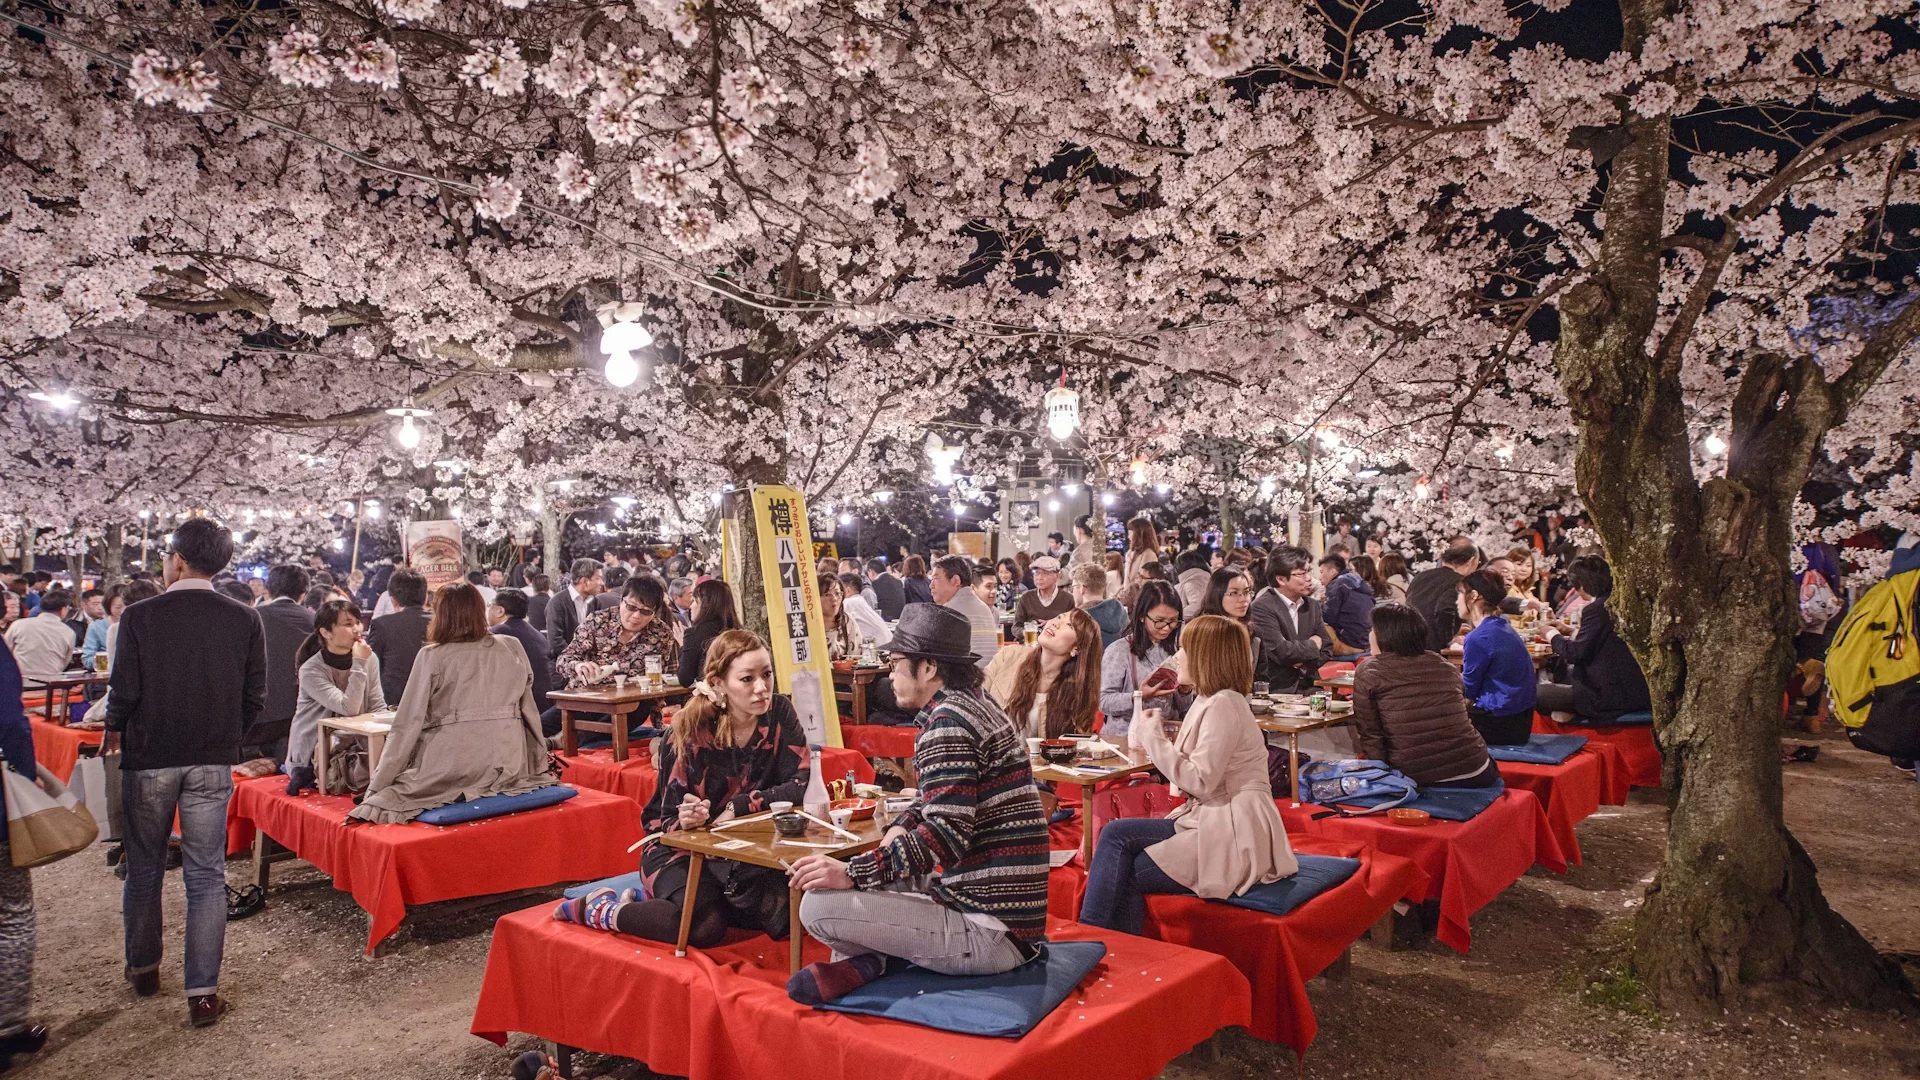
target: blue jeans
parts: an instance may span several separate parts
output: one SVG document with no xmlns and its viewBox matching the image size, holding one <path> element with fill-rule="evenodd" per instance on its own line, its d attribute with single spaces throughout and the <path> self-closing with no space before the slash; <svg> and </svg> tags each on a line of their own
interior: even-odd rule
<svg viewBox="0 0 1920 1080">
<path fill-rule="evenodd" d="M 126 968 L 129 977 L 158 969 L 162 955 L 162 919 L 161 894 L 174 818 L 178 812 L 187 906 L 184 991 L 188 997 L 215 994 L 222 960 L 227 912 L 225 864 L 227 806 L 234 787 L 230 765 L 207 765 L 121 772 L 125 825 L 124 851 L 128 869 L 123 892 Z"/>
<path fill-rule="evenodd" d="M 1101 831 L 1086 884 L 1079 923 L 1140 935 L 1146 914 L 1146 893 L 1194 895 L 1191 890 L 1167 876 L 1144 849 L 1175 835 L 1175 822 L 1162 818 L 1125 818 L 1108 822 Z"/>
</svg>

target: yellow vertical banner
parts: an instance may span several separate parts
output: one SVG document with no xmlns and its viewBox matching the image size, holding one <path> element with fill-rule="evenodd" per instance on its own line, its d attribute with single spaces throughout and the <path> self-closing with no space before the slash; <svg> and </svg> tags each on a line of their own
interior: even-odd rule
<svg viewBox="0 0 1920 1080">
<path fill-rule="evenodd" d="M 833 680 L 804 495 L 788 486 L 755 485 L 751 493 L 764 586 L 771 647 L 779 689 L 789 694 L 809 741 L 837 747 L 842 745 Z"/>
</svg>

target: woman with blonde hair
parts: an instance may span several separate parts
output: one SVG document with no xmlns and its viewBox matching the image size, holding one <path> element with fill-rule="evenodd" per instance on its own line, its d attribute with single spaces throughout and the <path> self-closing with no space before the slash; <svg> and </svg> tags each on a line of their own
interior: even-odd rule
<svg viewBox="0 0 1920 1080">
<path fill-rule="evenodd" d="M 1176 737 L 1167 737 L 1157 709 L 1134 721 L 1148 757 L 1188 801 L 1164 818 L 1123 818 L 1108 823 L 1101 833 L 1089 873 L 1079 922 L 1139 934 L 1144 926 L 1146 894 L 1167 893 L 1222 899 L 1292 875 L 1298 868 L 1276 806 L 1268 777 L 1266 744 L 1246 700 L 1253 678 L 1252 647 L 1245 626 L 1223 616 L 1201 616 L 1184 628 L 1175 662 L 1182 686 L 1191 686 L 1197 696 Z"/>
<path fill-rule="evenodd" d="M 1001 647 L 984 672 L 987 693 L 1028 737 L 1058 738 L 1068 733 L 1089 733 L 1097 712 L 1101 678 L 1102 639 L 1099 626 L 1086 611 L 1075 609 L 1045 622 L 1034 646 L 1014 644 Z"/>
<path fill-rule="evenodd" d="M 719 634 L 707 651 L 703 678 L 692 686 L 693 696 L 674 716 L 668 734 L 658 741 L 658 787 L 642 812 L 642 825 L 651 840 L 664 832 L 723 822 L 762 811 L 775 801 L 801 802 L 810 776 L 806 741 L 791 699 L 774 693 L 775 677 L 768 647 L 752 632 L 736 629 Z M 644 849 L 639 866 L 648 899 L 603 888 L 559 905 L 553 918 L 664 942 L 677 941 L 690 868 L 688 853 L 651 842 Z M 705 949 L 718 944 L 731 926 L 784 938 L 788 930 L 789 892 L 784 872 L 712 858 L 704 863 L 695 896 L 689 943 Z"/>
<path fill-rule="evenodd" d="M 361 803 L 350 812 L 350 819 L 384 824 L 408 821 L 427 809 L 490 795 L 523 793 L 555 783 L 533 693 L 533 673 L 519 640 L 491 633 L 482 596 L 474 586 L 463 581 L 442 586 L 435 595 L 431 620 L 401 696 L 392 728 Z"/>
</svg>

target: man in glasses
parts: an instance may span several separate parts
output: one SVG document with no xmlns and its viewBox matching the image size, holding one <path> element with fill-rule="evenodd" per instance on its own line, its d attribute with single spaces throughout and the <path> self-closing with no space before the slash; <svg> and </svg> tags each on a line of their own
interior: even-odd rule
<svg viewBox="0 0 1920 1080">
<path fill-rule="evenodd" d="M 1315 583 L 1312 556 L 1302 548 L 1289 545 L 1276 548 L 1265 563 L 1268 580 L 1253 601 L 1248 615 L 1250 628 L 1257 642 L 1256 679 L 1269 683 L 1273 692 L 1310 692 L 1319 669 L 1331 656 L 1323 625 L 1326 618 L 1321 604 L 1312 597 Z"/>
<path fill-rule="evenodd" d="M 662 671 L 673 671 L 677 663 L 677 646 L 670 628 L 671 619 L 664 616 L 667 602 L 663 585 L 652 575 L 636 575 L 625 581 L 618 606 L 590 613 L 554 664 L 556 678 L 565 679 L 567 690 L 609 685 L 617 673 L 634 678 L 645 677 L 647 657 L 658 657 Z M 558 708 L 543 716 L 543 726 L 550 736 L 559 732 Z M 657 704 L 651 703 L 634 718 L 646 717 L 648 723 L 658 712 Z"/>
</svg>

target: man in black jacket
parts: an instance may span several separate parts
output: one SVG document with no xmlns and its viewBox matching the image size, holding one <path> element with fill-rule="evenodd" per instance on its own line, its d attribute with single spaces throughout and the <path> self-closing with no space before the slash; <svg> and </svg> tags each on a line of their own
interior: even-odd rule
<svg viewBox="0 0 1920 1080">
<path fill-rule="evenodd" d="M 399 610 L 372 620 L 366 641 L 380 664 L 383 696 L 390 706 L 397 708 L 409 678 L 415 658 L 422 646 L 431 617 L 424 607 L 427 591 L 426 579 L 417 571 L 406 568 L 396 570 L 389 581 L 388 593 Z"/>
<path fill-rule="evenodd" d="M 1567 571 L 1572 584 L 1589 601 L 1580 609 L 1578 630 L 1569 638 L 1567 623 L 1556 623 L 1547 630 L 1553 651 L 1568 662 L 1571 684 L 1541 683 L 1537 691 L 1537 709 L 1567 718 L 1568 714 L 1588 722 L 1611 723 L 1626 713 L 1651 711 L 1650 692 L 1644 676 L 1629 649 L 1616 632 L 1605 602 L 1612 589 L 1610 566 L 1597 554 L 1575 558 Z"/>
<path fill-rule="evenodd" d="M 267 578 L 268 600 L 256 608 L 264 629 L 268 675 L 266 705 L 258 722 L 247 737 L 247 756 L 266 756 L 278 761 L 284 758 L 285 745 L 298 696 L 298 665 L 294 659 L 302 642 L 314 631 L 314 613 L 300 602 L 311 584 L 308 573 L 296 564 L 288 563 L 272 567 Z"/>
<path fill-rule="evenodd" d="M 242 741 L 265 707 L 267 675 L 264 629 L 255 610 L 215 592 L 209 579 L 226 567 L 233 554 L 232 533 L 209 518 L 192 518 L 177 527 L 164 563 L 165 594 L 126 607 L 119 627 L 102 754 L 120 753 L 127 871 L 123 897 L 127 977 L 141 997 L 158 992 L 161 954 L 161 892 L 171 830 L 177 813 L 187 899 L 185 985 L 191 1023 L 198 1028 L 213 1024 L 224 1010 L 217 993 L 227 911 L 224 870 L 227 806 L 233 787 L 231 767 L 239 762 Z"/>
<path fill-rule="evenodd" d="M 866 564 L 866 577 L 876 596 L 878 609 L 883 619 L 890 622 L 897 620 L 906 603 L 904 582 L 899 578 L 888 573 L 886 560 L 877 557 L 868 560 Z"/>
<path fill-rule="evenodd" d="M 1283 545 L 1273 550 L 1265 564 L 1269 579 L 1248 610 L 1249 627 L 1256 643 L 1256 679 L 1270 683 L 1271 692 L 1310 692 L 1321 666 L 1331 658 L 1330 644 L 1325 638 L 1323 606 L 1311 596 L 1314 585 L 1313 557 L 1303 548 Z"/>
<path fill-rule="evenodd" d="M 1449 646 L 1459 631 L 1461 620 L 1457 610 L 1459 582 L 1479 568 L 1479 553 L 1471 544 L 1444 549 L 1440 556 L 1440 564 L 1414 576 L 1408 587 L 1407 604 L 1418 612 L 1426 622 L 1429 634 L 1428 645 L 1432 651 L 1443 651 Z"/>
<path fill-rule="evenodd" d="M 547 608 L 548 653 L 551 658 L 557 659 L 571 642 L 588 613 L 588 608 L 594 597 L 604 592 L 603 564 L 591 558 L 580 558 L 572 564 L 569 584 L 566 589 L 554 594 Z"/>
<path fill-rule="evenodd" d="M 521 643 L 533 672 L 532 687 L 537 709 L 543 713 L 549 708 L 548 695 L 551 684 L 551 664 L 546 649 L 546 637 L 527 623 L 528 599 L 524 593 L 513 589 L 503 589 L 495 596 L 494 603 L 504 618 L 492 627 L 492 632 L 497 635 L 513 637 Z"/>
</svg>

